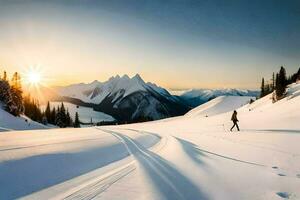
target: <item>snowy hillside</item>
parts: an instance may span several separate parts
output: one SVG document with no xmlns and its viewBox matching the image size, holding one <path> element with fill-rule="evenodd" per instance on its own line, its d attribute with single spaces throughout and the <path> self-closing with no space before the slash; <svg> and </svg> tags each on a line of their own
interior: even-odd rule
<svg viewBox="0 0 300 200">
<path fill-rule="evenodd" d="M 208 102 L 208 101 L 220 96 L 245 96 L 256 97 L 259 95 L 259 91 L 252 90 L 232 89 L 194 89 L 185 92 L 179 95 L 180 97 L 181 98 L 185 100 L 190 106 L 194 107 L 202 104 Z"/>
<path fill-rule="evenodd" d="M 14 116 L 2 109 L 2 105 L 0 103 L 0 131 L 15 130 L 24 130 L 41 129 L 50 128 L 46 126 L 44 126 L 44 125 L 31 120 L 25 116 L 17 117 Z"/>
<path fill-rule="evenodd" d="M 249 124 L 252 125 L 246 128 L 251 128 L 251 126 L 255 124 L 256 126 L 263 127 L 270 129 L 275 128 L 273 129 L 289 130 L 293 131 L 298 129 L 300 123 L 299 122 L 300 118 L 299 117 L 300 111 L 299 113 L 300 103 L 299 105 L 300 99 L 300 83 L 296 84 L 293 84 L 288 87 L 287 92 L 287 97 L 276 102 L 277 103 L 272 103 L 272 94 L 268 95 L 261 99 L 249 105 L 243 106 L 240 110 L 242 117 L 249 118 Z M 272 122 L 272 125 L 269 124 L 264 122 Z"/>
<path fill-rule="evenodd" d="M 210 116 L 223 113 L 234 110 L 243 106 L 244 105 L 249 103 L 251 99 L 255 100 L 256 97 L 240 96 L 221 96 L 214 99 L 195 108 L 188 112 L 188 113 L 184 115 L 188 117 L 203 116 Z"/>
<path fill-rule="evenodd" d="M 78 106 L 74 104 L 66 102 L 64 102 L 64 105 L 65 107 L 69 112 L 72 119 L 75 120 L 75 113 L 78 112 L 79 116 L 80 122 L 86 123 L 90 123 L 92 118 L 93 123 L 95 123 L 104 121 L 108 122 L 116 120 L 113 117 L 104 113 L 95 111 L 91 108 L 82 106 Z M 54 107 L 56 108 L 61 105 L 61 102 L 50 102 L 50 107 L 51 109 Z M 46 109 L 46 105 L 42 105 L 40 109 L 44 110 Z"/>
<path fill-rule="evenodd" d="M 161 199 L 188 199 L 219 199 L 223 200 L 242 199 L 300 199 L 300 125 L 299 121 L 300 117 L 300 88 L 299 84 L 292 84 L 287 91 L 288 96 L 273 104 L 270 95 L 237 109 L 241 131 L 228 132 L 232 124 L 230 120 L 232 111 L 224 111 L 224 105 L 236 109 L 235 102 L 241 102 L 241 97 L 219 98 L 219 103 L 214 103 L 207 109 L 214 111 L 214 115 L 206 117 L 195 115 L 189 117 L 185 116 L 150 122 L 118 126 L 107 126 L 79 129 L 63 129 L 4 133 L 0 135 L 0 199 L 13 199 L 22 197 L 28 199 L 142 199 L 146 200 Z"/>
<path fill-rule="evenodd" d="M 177 98 L 173 96 L 166 90 L 152 83 L 145 83 L 138 74 L 131 78 L 126 75 L 122 76 L 123 77 L 117 76 L 111 78 L 107 81 L 102 83 L 97 81 L 95 81 L 89 84 L 77 84 L 65 87 L 57 88 L 58 92 L 64 101 L 68 101 L 72 103 L 92 107 L 94 110 L 103 112 L 108 114 L 120 121 L 125 121 L 127 122 L 153 119 L 154 120 L 173 116 L 182 115 L 190 109 Z"/>
</svg>

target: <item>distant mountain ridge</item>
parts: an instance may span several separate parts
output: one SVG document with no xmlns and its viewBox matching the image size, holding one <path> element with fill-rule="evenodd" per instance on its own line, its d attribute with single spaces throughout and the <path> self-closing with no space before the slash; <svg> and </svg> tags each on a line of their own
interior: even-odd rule
<svg viewBox="0 0 300 200">
<path fill-rule="evenodd" d="M 131 78 L 126 75 L 121 77 L 118 75 L 109 79 L 108 81 L 104 82 L 94 81 L 88 84 L 81 83 L 63 87 L 58 87 L 56 88 L 61 99 L 77 104 L 93 107 L 97 111 L 101 111 L 113 116 L 119 121 L 126 122 L 154 120 L 185 114 L 190 108 L 182 102 L 180 98 L 172 95 L 166 90 L 152 83 L 145 83 L 138 73 L 137 75 Z"/>
<path fill-rule="evenodd" d="M 191 109 L 195 107 L 219 96 L 257 96 L 259 92 L 249 90 L 227 89 L 222 90 L 196 89 L 188 91 L 179 96 L 170 94 L 167 90 L 152 83 L 144 81 L 139 74 L 137 74 L 131 78 L 127 75 L 111 77 L 108 81 L 102 82 L 96 80 L 88 84 L 83 83 L 75 84 L 63 87 L 56 87 L 56 90 L 59 96 L 56 100 L 62 100 L 83 106 L 92 107 L 94 110 L 106 113 L 112 116 L 120 122 L 130 122 L 154 120 L 181 115 L 183 115 Z"/>
<path fill-rule="evenodd" d="M 193 89 L 182 93 L 179 97 L 187 104 L 192 107 L 195 107 L 202 104 L 207 102 L 215 98 L 222 96 L 241 96 L 258 97 L 260 93 L 258 90 L 254 90 L 234 89 Z"/>
</svg>

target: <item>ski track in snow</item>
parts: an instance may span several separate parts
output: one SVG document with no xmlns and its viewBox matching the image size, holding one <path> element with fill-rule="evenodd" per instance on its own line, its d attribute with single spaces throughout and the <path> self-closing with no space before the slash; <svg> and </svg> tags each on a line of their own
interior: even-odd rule
<svg viewBox="0 0 300 200">
<path fill-rule="evenodd" d="M 71 194 L 64 198 L 62 199 L 69 200 L 74 200 L 78 199 L 83 200 L 92 199 L 99 195 L 107 189 L 113 184 L 122 178 L 129 174 L 134 170 L 136 169 L 135 165 L 132 163 L 128 163 L 130 164 L 126 165 L 120 169 L 116 170 L 115 172 L 111 173 L 107 176 L 96 178 L 96 180 L 75 192 Z"/>
<path fill-rule="evenodd" d="M 124 163 L 118 167 L 111 170 L 103 174 L 102 173 L 98 176 L 88 179 L 81 184 L 77 185 L 69 190 L 65 191 L 61 194 L 55 195 L 54 199 L 92 199 L 98 197 L 112 185 L 121 179 L 127 176 L 135 170 L 137 166 L 137 160 L 136 159 L 132 160 L 129 160 Z M 96 128 L 96 130 L 107 133 L 113 136 L 119 140 L 124 146 L 127 150 L 129 157 L 133 155 L 134 159 L 138 151 L 137 147 L 136 150 L 127 144 L 123 137 L 130 138 L 121 133 L 122 129 L 118 130 L 118 132 L 114 131 L 105 130 L 105 129 Z M 143 135 L 145 133 L 161 139 L 154 145 L 149 148 L 154 152 L 158 152 L 162 150 L 166 146 L 167 142 L 167 138 L 162 138 L 156 134 L 148 132 L 142 131 L 141 131 L 130 129 L 130 131 Z M 39 192 L 37 194 L 29 195 L 23 199 L 39 199 L 40 195 Z M 129 140 L 136 145 L 139 143 L 131 139 Z M 140 147 L 138 148 L 145 148 L 138 144 Z"/>
<path fill-rule="evenodd" d="M 109 187 L 135 170 L 136 170 L 136 163 L 137 161 L 136 156 L 139 154 L 145 154 L 145 150 L 146 149 L 142 150 L 143 147 L 129 137 L 119 132 L 96 128 L 107 133 L 111 134 L 123 143 L 127 150 L 130 155 L 134 156 L 135 160 L 128 163 L 103 175 L 92 180 L 91 183 L 86 184 L 81 188 L 72 193 L 62 199 L 71 200 L 77 200 L 75 199 L 85 200 L 92 199 L 98 197 L 103 192 L 109 188 Z M 163 149 L 167 142 L 167 138 L 163 144 L 161 139 L 157 144 L 151 147 L 156 153 Z M 138 133 L 141 131 L 132 129 L 128 129 L 126 130 L 134 131 Z M 157 134 L 148 132 L 146 133 L 158 137 Z"/>
<path fill-rule="evenodd" d="M 129 137 L 118 132 L 112 131 L 107 131 L 119 138 L 125 145 L 130 153 L 134 156 L 140 169 L 141 167 L 143 171 L 150 176 L 152 180 L 155 184 L 156 188 L 162 195 L 171 199 L 193 199 L 197 198 L 204 199 L 208 199 L 205 195 L 183 174 L 170 163 L 158 154 L 148 150 L 144 148 L 136 142 Z"/>
<path fill-rule="evenodd" d="M 209 117 L 194 116 L 173 118 L 154 122 L 116 126 L 108 126 L 84 129 L 54 130 L 47 130 L 42 133 L 29 131 L 24 135 L 17 132 L 12 132 L 6 135 L 0 135 L 0 163 L 0 195 L 0 199 L 13 199 L 17 198 L 30 199 L 98 199 L 129 200 L 142 199 L 146 200 L 159 199 L 167 200 L 246 199 L 300 199 L 300 162 L 299 145 L 300 139 L 299 114 L 295 110 L 299 108 L 299 96 L 284 99 L 272 105 L 270 97 L 265 97 L 251 104 L 238 109 L 240 124 L 243 131 L 239 132 L 232 132 L 226 131 L 231 124 L 229 120 L 231 113 L 218 113 L 223 110 L 221 98 L 218 107 L 209 107 L 217 115 Z M 35 171 L 41 168 L 45 171 Z M 281 109 L 286 108 L 286 113 Z M 231 102 L 226 101 L 226 105 Z M 30 174 L 21 174 L 26 172 Z"/>
<path fill-rule="evenodd" d="M 102 193 L 110 189 L 114 184 L 127 177 L 135 170 L 140 170 L 148 176 L 153 184 L 156 192 L 160 194 L 159 198 L 168 197 L 165 199 L 210 199 L 202 190 L 175 166 L 159 154 L 160 151 L 164 151 L 169 146 L 174 146 L 174 140 L 179 144 L 181 151 L 185 152 L 188 157 L 201 165 L 203 163 L 198 156 L 222 159 L 232 162 L 235 162 L 252 166 L 273 169 L 275 174 L 283 178 L 292 176 L 285 174 L 284 169 L 276 166 L 269 166 L 259 163 L 240 159 L 213 151 L 208 150 L 193 143 L 181 137 L 171 135 L 167 135 L 152 132 L 129 128 L 117 128 L 113 129 L 95 128 L 95 129 L 109 134 L 118 139 L 123 144 L 127 151 L 129 156 L 133 156 L 134 160 L 122 165 L 115 169 L 111 170 L 106 173 L 87 181 L 82 184 L 77 186 L 71 190 L 57 196 L 55 199 L 96 199 L 101 198 Z M 278 151 L 277 149 L 269 148 L 267 144 L 259 146 L 255 145 L 251 145 L 251 141 L 232 138 L 226 138 L 226 136 L 219 137 L 211 135 L 208 133 L 198 133 L 198 135 L 220 141 L 222 140 L 239 145 L 245 145 L 251 148 L 260 148 L 285 154 L 290 153 Z M 138 134 L 148 134 L 154 137 L 161 139 L 149 150 L 130 137 L 128 133 L 124 134 L 124 131 L 134 132 Z M 71 141 L 29 146 L 25 146 L 3 149 L 0 151 L 11 151 L 26 148 L 36 148 L 44 146 L 49 146 L 59 144 L 88 141 L 98 139 L 84 139 Z M 276 192 L 277 196 L 284 198 L 289 198 L 292 194 L 285 192 Z M 298 175 L 294 176 L 299 179 Z M 187 186 L 189 189 L 185 189 Z"/>
</svg>

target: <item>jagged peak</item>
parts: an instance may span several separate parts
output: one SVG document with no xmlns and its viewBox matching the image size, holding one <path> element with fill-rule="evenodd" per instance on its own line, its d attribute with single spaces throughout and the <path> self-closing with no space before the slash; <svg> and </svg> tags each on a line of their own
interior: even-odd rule
<svg viewBox="0 0 300 200">
<path fill-rule="evenodd" d="M 125 73 L 122 77 L 122 79 L 130 79 L 128 75 L 126 74 Z"/>
<path fill-rule="evenodd" d="M 138 73 L 134 76 L 132 77 L 135 78 L 142 79 L 140 75 Z"/>
<path fill-rule="evenodd" d="M 120 77 L 121 76 L 118 75 L 110 77 L 108 81 L 111 81 L 120 79 Z"/>
<path fill-rule="evenodd" d="M 100 81 L 96 80 L 93 81 L 89 84 L 97 84 L 102 83 Z"/>
<path fill-rule="evenodd" d="M 146 83 L 144 81 L 138 73 L 136 75 L 132 77 L 132 80 L 137 80 L 139 82 Z"/>
</svg>

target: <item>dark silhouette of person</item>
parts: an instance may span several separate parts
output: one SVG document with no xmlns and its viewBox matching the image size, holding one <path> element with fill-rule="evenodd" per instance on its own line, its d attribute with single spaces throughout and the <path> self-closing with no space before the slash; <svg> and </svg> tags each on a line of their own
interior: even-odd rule
<svg viewBox="0 0 300 200">
<path fill-rule="evenodd" d="M 229 130 L 232 131 L 232 129 L 236 126 L 238 131 L 240 131 L 238 124 L 239 119 L 238 121 L 237 116 L 237 112 L 235 109 L 232 115 L 231 120 L 233 121 L 233 125 L 231 129 Z"/>
</svg>

